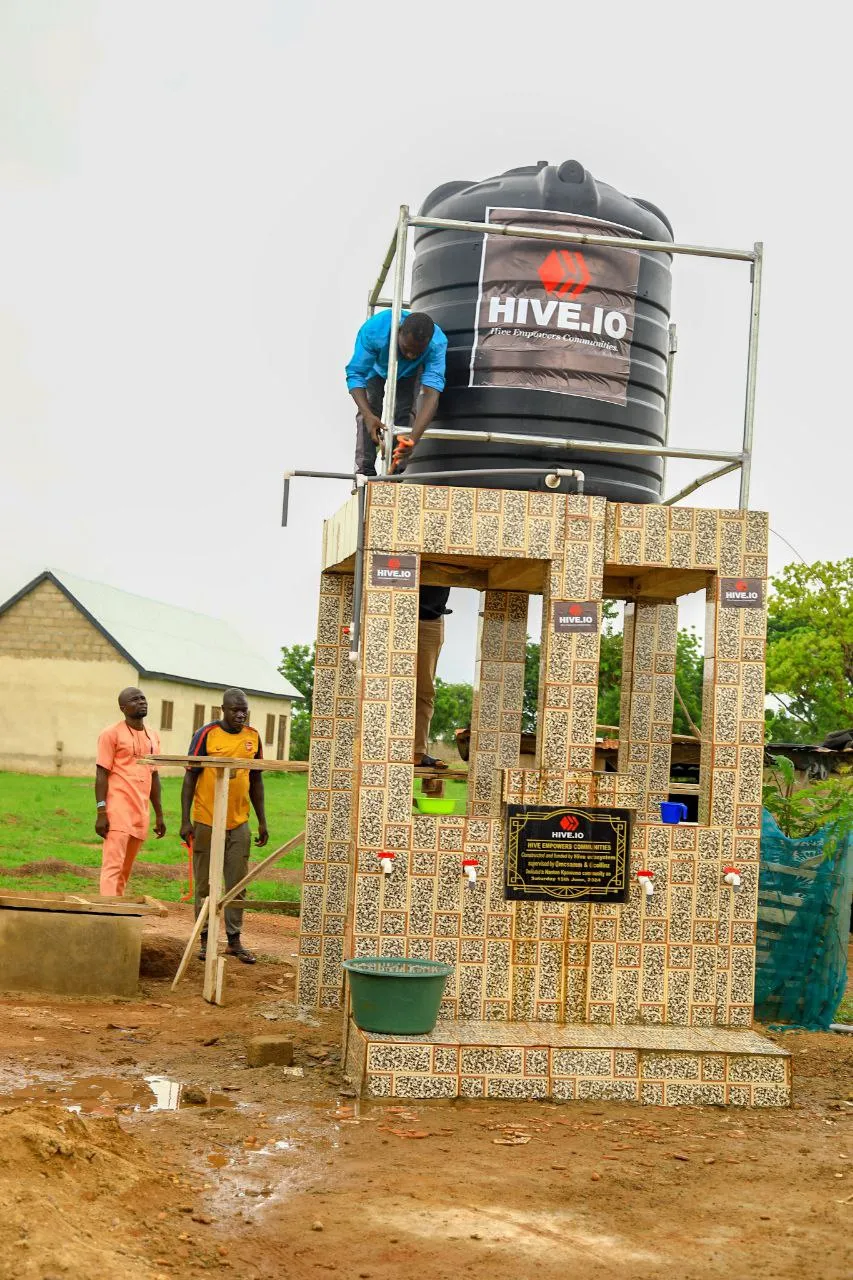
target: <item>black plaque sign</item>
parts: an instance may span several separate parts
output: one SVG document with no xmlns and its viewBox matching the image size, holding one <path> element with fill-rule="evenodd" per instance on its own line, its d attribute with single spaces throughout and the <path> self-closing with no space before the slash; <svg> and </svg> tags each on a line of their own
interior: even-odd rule
<svg viewBox="0 0 853 1280">
<path fill-rule="evenodd" d="M 415 587 L 417 580 L 417 557 L 412 554 L 374 553 L 371 560 L 371 574 L 370 581 L 372 587 L 391 586 Z"/>
<path fill-rule="evenodd" d="M 598 602 L 560 601 L 555 601 L 553 605 L 553 623 L 555 632 L 570 633 L 595 633 L 599 630 L 598 615 Z"/>
<path fill-rule="evenodd" d="M 507 805 L 507 847 L 505 897 L 510 900 L 576 902 L 627 902 L 630 840 L 630 812 L 625 809 Z"/>
<path fill-rule="evenodd" d="M 763 581 L 759 578 L 737 578 L 725 577 L 720 579 L 720 600 L 722 605 L 728 607 L 751 608 L 763 608 Z"/>
</svg>

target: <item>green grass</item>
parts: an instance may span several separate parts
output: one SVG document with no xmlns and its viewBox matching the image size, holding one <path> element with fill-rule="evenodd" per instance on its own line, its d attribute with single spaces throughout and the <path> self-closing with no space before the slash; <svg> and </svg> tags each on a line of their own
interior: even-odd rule
<svg viewBox="0 0 853 1280">
<path fill-rule="evenodd" d="M 94 832 L 95 810 L 93 780 L 0 773 L 0 889 L 64 892 L 97 891 L 97 880 L 71 868 L 99 868 L 102 844 Z M 306 774 L 265 774 L 266 810 L 271 842 L 263 852 L 253 846 L 253 856 L 260 858 L 304 829 L 307 782 Z M 187 854 L 179 838 L 181 777 L 162 779 L 167 834 L 161 842 L 151 835 L 139 852 L 138 862 L 186 869 Z M 127 891 L 136 894 L 148 894 L 169 901 L 177 901 L 186 887 L 186 876 L 169 878 L 150 873 L 133 875 Z M 299 885 L 260 879 L 249 891 L 253 898 L 299 900 Z M 301 847 L 275 864 L 276 869 L 301 867 L 303 852 Z M 17 868 L 30 864 L 53 863 L 38 874 L 14 874 Z M 69 870 L 60 869 L 55 863 L 68 863 Z"/>
<path fill-rule="evenodd" d="M 0 889 L 79 893 L 97 891 L 97 879 L 73 868 L 100 868 L 102 844 L 94 832 L 95 813 L 93 779 L 50 777 L 0 772 Z M 133 874 L 128 892 L 149 895 L 168 901 L 178 901 L 186 888 L 186 852 L 179 840 L 181 777 L 162 779 L 167 836 L 160 842 L 152 834 L 141 849 L 136 863 L 149 864 L 147 871 Z M 304 829 L 307 788 L 307 774 L 265 774 L 266 809 L 271 842 L 263 852 L 253 846 L 253 856 L 260 858 Z M 299 900 L 300 885 L 263 878 L 252 885 L 249 896 L 259 899 Z M 465 813 L 467 783 L 448 779 L 445 794 L 455 801 L 455 813 Z M 303 851 L 301 847 L 275 864 L 277 869 L 296 868 L 302 865 Z M 185 870 L 179 878 L 151 872 L 151 864 Z M 50 863 L 32 874 L 20 874 L 19 867 Z"/>
<path fill-rule="evenodd" d="M 853 1024 L 853 995 L 847 994 L 842 1000 L 835 1015 L 834 1021 L 844 1024 Z"/>
</svg>

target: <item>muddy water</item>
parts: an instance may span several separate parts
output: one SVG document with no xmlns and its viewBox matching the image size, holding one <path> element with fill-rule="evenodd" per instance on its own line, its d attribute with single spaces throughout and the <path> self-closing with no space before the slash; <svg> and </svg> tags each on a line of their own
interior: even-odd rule
<svg viewBox="0 0 853 1280">
<path fill-rule="evenodd" d="M 51 1103 L 75 1112 L 89 1115 L 110 1114 L 117 1110 L 144 1112 L 173 1111 L 187 1106 L 234 1108 L 235 1101 L 225 1094 L 193 1087 L 189 1098 L 185 1096 L 188 1086 L 165 1077 L 153 1076 L 132 1080 L 100 1076 L 90 1076 L 69 1081 L 33 1083 L 0 1096 L 0 1104 L 16 1106 L 38 1103 Z"/>
</svg>

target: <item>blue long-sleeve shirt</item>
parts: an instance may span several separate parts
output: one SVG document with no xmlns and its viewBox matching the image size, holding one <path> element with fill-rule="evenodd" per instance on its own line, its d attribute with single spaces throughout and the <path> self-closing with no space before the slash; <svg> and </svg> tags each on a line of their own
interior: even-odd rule
<svg viewBox="0 0 853 1280">
<path fill-rule="evenodd" d="M 349 390 L 365 386 L 370 378 L 376 376 L 387 378 L 392 314 L 389 309 L 375 314 L 362 325 L 358 332 L 352 357 L 346 367 L 347 386 Z M 410 375 L 421 367 L 421 385 L 440 392 L 444 390 L 447 337 L 437 325 L 426 351 L 415 360 L 406 360 L 398 353 L 397 379 Z M 406 317 L 410 312 L 402 311 L 402 318 Z"/>
</svg>

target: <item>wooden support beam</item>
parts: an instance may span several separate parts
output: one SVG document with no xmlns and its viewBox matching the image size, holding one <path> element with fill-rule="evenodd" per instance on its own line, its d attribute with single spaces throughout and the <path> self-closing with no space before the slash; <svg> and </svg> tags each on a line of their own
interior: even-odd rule
<svg viewBox="0 0 853 1280">
<path fill-rule="evenodd" d="M 706 570 L 663 567 L 634 568 L 629 566 L 605 564 L 603 591 L 604 597 L 628 600 L 655 600 L 670 601 L 706 588 L 714 574 Z"/>
<path fill-rule="evenodd" d="M 216 1002 L 219 927 L 221 916 L 218 907 L 223 885 L 227 806 L 230 768 L 217 768 L 215 776 L 213 815 L 209 861 L 209 914 L 207 952 L 203 993 L 204 999 L 210 1003 Z"/>
<path fill-rule="evenodd" d="M 493 590 L 514 591 L 536 594 L 542 594 L 544 590 L 546 570 L 550 565 L 549 561 L 518 559 L 514 558 L 493 563 L 488 572 L 488 588 Z"/>
<path fill-rule="evenodd" d="M 277 849 L 251 868 L 247 874 L 220 898 L 218 908 L 220 912 L 232 901 L 270 865 L 304 843 L 305 832 L 303 831 Z"/>
<path fill-rule="evenodd" d="M 209 906 L 209 896 L 203 900 L 198 916 L 196 919 L 172 985 L 172 990 L 176 989 L 179 982 L 182 978 L 189 962 L 194 947 L 207 921 Z"/>
<path fill-rule="evenodd" d="M 81 896 L 54 894 L 29 894 L 25 892 L 1 892 L 0 897 L 0 908 L 88 914 L 133 916 L 164 915 L 164 911 L 159 903 L 151 905 L 155 900 L 145 901 L 139 898 L 100 898 L 96 895 L 86 898 Z"/>
<path fill-rule="evenodd" d="M 308 761 L 287 761 L 267 759 L 258 759 L 246 760 L 217 757 L 160 754 L 140 758 L 143 764 L 181 765 L 187 767 L 236 770 L 288 772 L 307 772 L 309 768 Z"/>
<path fill-rule="evenodd" d="M 281 900 L 247 899 L 241 903 L 241 909 L 245 911 L 270 912 L 299 917 L 301 913 L 301 903 L 297 900 Z"/>
</svg>

